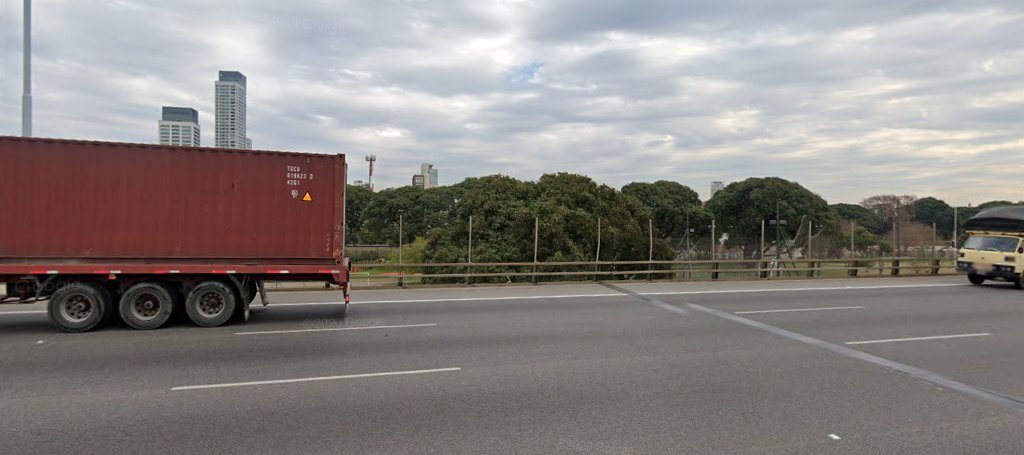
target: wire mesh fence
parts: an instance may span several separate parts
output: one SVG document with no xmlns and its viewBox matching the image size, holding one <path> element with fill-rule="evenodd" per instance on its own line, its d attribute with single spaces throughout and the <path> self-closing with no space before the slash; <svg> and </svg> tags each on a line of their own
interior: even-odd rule
<svg viewBox="0 0 1024 455">
<path fill-rule="evenodd" d="M 352 279 L 355 286 L 396 286 L 423 284 L 533 283 L 547 281 L 642 280 L 731 280 L 859 277 L 864 276 L 929 275 L 953 273 L 956 253 L 949 240 L 939 238 L 936 229 L 902 229 L 903 238 L 863 235 L 853 223 L 822 225 L 806 219 L 795 221 L 793 227 L 765 220 L 743 224 L 759 226 L 754 232 L 743 232 L 733 227 L 739 223 L 692 228 L 687 226 L 682 237 L 661 236 L 651 220 L 630 230 L 611 226 L 594 217 L 594 227 L 577 226 L 580 232 L 592 232 L 593 238 L 543 232 L 544 219 L 533 219 L 528 230 L 489 226 L 486 219 L 478 218 L 461 226 L 447 226 L 463 234 L 465 244 L 431 245 L 429 241 L 418 239 L 413 244 L 397 241 L 392 245 L 374 245 L 373 251 L 387 250 L 387 258 L 379 254 L 371 261 L 354 261 Z M 427 255 L 432 247 L 443 254 Z"/>
</svg>

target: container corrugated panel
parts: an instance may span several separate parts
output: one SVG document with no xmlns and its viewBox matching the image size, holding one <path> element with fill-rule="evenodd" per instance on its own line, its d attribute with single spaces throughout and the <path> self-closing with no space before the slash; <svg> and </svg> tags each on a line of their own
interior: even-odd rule
<svg viewBox="0 0 1024 455">
<path fill-rule="evenodd" d="M 327 264 L 339 264 L 343 255 L 345 170 L 344 155 L 327 155 L 43 139 L 0 137 L 0 259 L 6 262 L 34 259 L 79 262 L 111 260 L 148 262 L 201 262 Z"/>
</svg>

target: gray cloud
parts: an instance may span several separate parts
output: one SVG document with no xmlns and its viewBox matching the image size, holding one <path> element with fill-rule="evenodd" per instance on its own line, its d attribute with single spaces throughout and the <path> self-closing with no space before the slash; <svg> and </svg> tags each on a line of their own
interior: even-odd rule
<svg viewBox="0 0 1024 455">
<path fill-rule="evenodd" d="M 1024 148 L 1020 124 L 1024 108 L 1024 50 L 1019 43 L 1019 30 L 1024 29 L 1024 5 L 1011 1 L 883 1 L 843 2 L 726 0 L 713 2 L 595 0 L 393 1 L 370 2 L 180 1 L 171 2 L 35 0 L 35 130 L 39 136 L 154 142 L 160 105 L 188 105 L 200 110 L 205 144 L 213 141 L 213 82 L 219 69 L 238 69 L 249 76 L 249 129 L 257 148 L 349 153 L 357 162 L 351 178 L 362 178 L 362 154 L 377 154 L 380 185 L 405 185 L 421 161 L 433 162 L 447 184 L 468 176 L 501 173 L 531 180 L 546 172 L 579 171 L 615 187 L 636 180 L 674 179 L 706 194 L 709 181 L 773 175 L 796 180 L 832 201 L 854 202 L 878 192 L 930 194 L 958 203 L 1024 198 L 1019 186 L 989 181 L 1015 182 Z M 0 3 L 0 81 L 0 134 L 18 134 L 20 106 L 20 3 Z"/>
</svg>

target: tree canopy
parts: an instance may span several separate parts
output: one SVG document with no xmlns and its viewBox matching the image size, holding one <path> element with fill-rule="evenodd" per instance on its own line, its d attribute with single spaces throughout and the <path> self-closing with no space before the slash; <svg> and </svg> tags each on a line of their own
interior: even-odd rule
<svg viewBox="0 0 1024 455">
<path fill-rule="evenodd" d="M 781 228 L 783 238 L 793 238 L 809 220 L 817 225 L 815 234 L 822 232 L 838 233 L 838 217 L 825 200 L 797 183 L 774 177 L 752 178 L 730 184 L 713 196 L 707 203 L 707 208 L 715 215 L 720 231 L 730 234 L 727 245 L 743 246 L 746 252 L 754 251 L 760 239 L 761 222 L 776 219 L 776 213 L 781 214 L 781 219 L 788 223 Z M 770 230 L 768 236 L 772 235 Z"/>
<path fill-rule="evenodd" d="M 927 226 L 934 223 L 938 232 L 944 237 L 948 237 L 952 235 L 953 227 L 954 209 L 943 201 L 932 197 L 927 197 L 915 201 L 913 205 L 913 216 L 914 220 Z"/>
<path fill-rule="evenodd" d="M 889 230 L 891 226 L 880 216 L 876 213 L 863 206 L 855 204 L 840 203 L 831 205 L 841 220 L 849 222 L 854 222 L 857 226 L 865 228 L 869 232 L 878 235 L 883 234 Z"/>
<path fill-rule="evenodd" d="M 623 194 L 635 197 L 643 203 L 652 212 L 654 225 L 663 237 L 683 237 L 686 233 L 687 226 L 694 230 L 694 235 L 700 235 L 707 231 L 712 217 L 710 212 L 702 207 L 701 202 L 696 192 L 688 187 L 676 182 L 661 180 L 653 183 L 635 182 L 625 185 L 621 190 Z"/>
</svg>

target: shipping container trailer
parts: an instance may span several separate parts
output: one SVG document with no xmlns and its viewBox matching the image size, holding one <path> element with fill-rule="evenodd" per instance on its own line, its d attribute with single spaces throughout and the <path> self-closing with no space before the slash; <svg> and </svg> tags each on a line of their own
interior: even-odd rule
<svg viewBox="0 0 1024 455">
<path fill-rule="evenodd" d="M 3 302 L 30 302 L 47 299 L 48 316 L 59 329 L 71 332 L 87 331 L 116 316 L 135 329 L 155 329 L 165 324 L 174 312 L 183 311 L 197 326 L 220 326 L 232 318 L 248 320 L 250 303 L 257 298 L 266 306 L 263 281 L 321 281 L 340 286 L 344 293 L 338 314 L 343 317 L 349 301 L 348 259 L 344 256 L 346 167 L 345 155 L 186 147 L 0 136 L 0 284 L 7 285 Z"/>
</svg>

